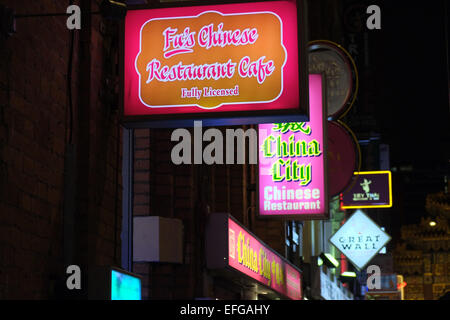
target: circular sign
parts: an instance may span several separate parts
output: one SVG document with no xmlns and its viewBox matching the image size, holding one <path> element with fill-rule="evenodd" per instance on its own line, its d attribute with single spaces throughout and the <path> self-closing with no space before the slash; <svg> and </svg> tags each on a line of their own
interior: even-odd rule
<svg viewBox="0 0 450 320">
<path fill-rule="evenodd" d="M 327 116 L 336 119 L 342 117 L 351 107 L 356 97 L 358 89 L 358 76 L 356 66 L 350 54 L 341 46 L 330 41 L 323 40 L 315 41 L 309 43 L 309 73 L 323 73 L 326 75 L 327 109 Z"/>
<path fill-rule="evenodd" d="M 328 181 L 329 195 L 334 196 L 338 195 L 351 185 L 355 171 L 359 171 L 360 163 L 360 152 L 359 145 L 354 135 L 349 128 L 345 126 L 342 122 L 328 121 L 328 150 L 327 154 L 328 172 Z"/>
</svg>

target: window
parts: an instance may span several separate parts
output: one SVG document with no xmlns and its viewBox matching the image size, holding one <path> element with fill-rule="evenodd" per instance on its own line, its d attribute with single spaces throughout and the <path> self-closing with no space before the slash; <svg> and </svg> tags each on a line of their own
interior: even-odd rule
<svg viewBox="0 0 450 320">
<path fill-rule="evenodd" d="M 286 242 L 285 240 L 286 248 L 286 256 L 288 260 L 297 265 L 300 263 L 302 255 L 302 243 L 303 223 L 296 221 L 287 221 L 285 225 L 286 227 Z"/>
</svg>

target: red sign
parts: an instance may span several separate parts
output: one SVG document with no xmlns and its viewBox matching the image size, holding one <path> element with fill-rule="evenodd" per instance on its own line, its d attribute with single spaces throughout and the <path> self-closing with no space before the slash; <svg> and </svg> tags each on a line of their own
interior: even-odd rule
<svg viewBox="0 0 450 320">
<path fill-rule="evenodd" d="M 208 269 L 220 271 L 217 273 L 234 280 L 240 273 L 242 282 L 251 284 L 255 282 L 261 284 L 271 290 L 291 299 L 298 300 L 302 300 L 302 284 L 301 271 L 239 224 L 236 220 L 226 213 L 214 213 L 210 215 L 207 223 L 205 247 L 206 251 L 206 262 Z M 263 288 L 259 284 L 258 288 Z"/>
<path fill-rule="evenodd" d="M 283 261 L 283 259 L 231 219 L 228 219 L 229 241 L 229 257 L 228 262 L 230 266 L 271 288 L 293 299 L 297 300 L 301 299 L 300 272 L 288 264 Z"/>
<path fill-rule="evenodd" d="M 259 117 L 262 111 L 273 115 L 288 114 L 306 118 L 307 91 L 301 91 L 307 82 L 305 69 L 299 70 L 299 61 L 305 61 L 302 38 L 298 33 L 298 28 L 303 24 L 302 19 L 298 19 L 296 1 L 287 0 L 283 1 L 263 2 L 138 10 L 130 10 L 127 14 L 125 23 L 124 96 L 124 108 L 123 115 L 129 119 L 138 116 L 152 116 L 151 119 L 166 118 L 170 115 L 182 115 L 186 118 L 219 117 L 229 116 L 230 112 L 252 117 L 252 113 Z"/>
<path fill-rule="evenodd" d="M 328 187 L 330 196 L 335 196 L 342 192 L 347 187 L 351 184 L 354 171 L 358 170 L 357 165 L 358 151 L 358 143 L 352 136 L 348 128 L 344 127 L 340 122 L 332 121 L 328 121 Z"/>
</svg>

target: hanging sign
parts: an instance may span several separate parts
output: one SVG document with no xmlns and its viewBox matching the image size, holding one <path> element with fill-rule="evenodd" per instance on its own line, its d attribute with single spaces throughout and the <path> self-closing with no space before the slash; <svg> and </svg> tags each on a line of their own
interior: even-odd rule
<svg viewBox="0 0 450 320">
<path fill-rule="evenodd" d="M 229 218 L 228 222 L 229 246 L 229 258 L 228 260 L 229 266 L 268 286 L 276 291 L 296 300 L 301 299 L 301 277 L 300 272 L 287 263 L 273 251 L 253 236 L 233 220 Z"/>
<path fill-rule="evenodd" d="M 125 19 L 124 99 L 124 115 L 126 120 L 142 120 L 144 115 L 149 120 L 184 118 L 185 119 L 220 118 L 221 122 L 228 117 L 235 118 L 230 124 L 238 124 L 238 117 L 247 117 L 242 123 L 260 123 L 262 116 L 292 115 L 307 120 L 307 91 L 302 91 L 307 81 L 305 68 L 299 68 L 299 61 L 305 60 L 302 38 L 297 31 L 303 31 L 303 19 L 299 19 L 296 1 L 261 2 L 138 10 L 130 10 Z"/>
<path fill-rule="evenodd" d="M 353 173 L 359 169 L 360 154 L 358 141 L 354 137 L 354 135 L 349 128 L 339 121 L 327 121 L 328 139 L 328 155 L 327 159 L 328 167 L 328 185 L 330 197 L 338 195 L 352 185 L 354 176 Z"/>
<path fill-rule="evenodd" d="M 342 208 L 346 209 L 367 208 L 387 208 L 392 207 L 392 190 L 391 171 L 369 171 L 367 172 L 356 172 L 354 173 L 356 180 L 352 187 L 342 195 Z"/>
<path fill-rule="evenodd" d="M 267 288 L 293 300 L 302 300 L 302 275 L 300 270 L 255 236 L 234 219 L 231 215 L 222 213 L 212 213 L 209 217 L 206 230 L 206 239 L 205 243 L 206 255 L 206 263 L 208 268 L 217 272 L 226 278 L 235 279 L 239 275 L 241 283 L 256 284 L 259 286 Z"/>
<path fill-rule="evenodd" d="M 342 118 L 352 106 L 356 98 L 358 89 L 358 75 L 355 63 L 350 55 L 343 47 L 336 43 L 326 40 L 319 40 L 310 42 L 308 47 L 309 51 L 309 73 L 316 73 L 324 72 L 326 74 L 327 108 L 327 115 L 333 119 Z"/>
<path fill-rule="evenodd" d="M 361 270 L 365 267 L 372 258 L 390 241 L 391 237 L 386 233 L 365 214 L 361 210 L 357 210 L 344 224 L 330 239 L 329 241 L 349 259 L 354 266 Z"/>
<path fill-rule="evenodd" d="M 264 216 L 279 216 L 283 217 L 290 216 L 297 219 L 322 219 L 328 215 L 328 196 L 326 186 L 326 166 L 325 162 L 326 146 L 324 141 L 326 125 L 324 112 L 322 75 L 318 74 L 309 75 L 310 122 L 302 122 L 263 124 L 258 125 L 259 157 L 259 215 Z"/>
</svg>

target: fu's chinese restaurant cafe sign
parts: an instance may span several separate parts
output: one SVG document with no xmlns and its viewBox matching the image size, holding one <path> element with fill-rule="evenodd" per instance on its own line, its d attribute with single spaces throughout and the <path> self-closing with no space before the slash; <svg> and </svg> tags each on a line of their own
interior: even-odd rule
<svg viewBox="0 0 450 320">
<path fill-rule="evenodd" d="M 278 1 L 152 9 L 130 10 L 127 14 L 125 22 L 124 41 L 123 114 L 126 123 L 163 120 L 210 119 L 215 117 L 222 124 L 245 124 L 265 122 L 268 117 L 289 117 L 303 122 L 307 118 L 307 84 L 307 75 L 303 33 L 304 20 L 295 0 Z"/>
<path fill-rule="evenodd" d="M 328 214 L 328 197 L 326 179 L 326 145 L 325 141 L 326 135 L 324 94 L 323 89 L 323 76 L 319 74 L 310 74 L 309 79 L 310 122 L 302 122 L 263 124 L 258 125 L 259 157 L 258 161 L 259 169 L 258 184 L 259 194 L 259 216 L 274 217 L 290 217 L 294 219 L 325 219 Z"/>
<path fill-rule="evenodd" d="M 254 282 L 261 284 L 263 288 L 270 289 L 282 295 L 291 299 L 298 300 L 302 299 L 301 282 L 301 275 L 300 271 L 277 253 L 248 231 L 229 215 L 221 213 L 215 213 L 210 215 L 206 231 L 206 241 L 205 243 L 208 268 L 221 271 L 223 275 L 227 275 L 227 270 L 235 273 L 231 278 L 236 278 L 235 274 L 242 274 L 242 280 L 248 279 Z"/>
</svg>

